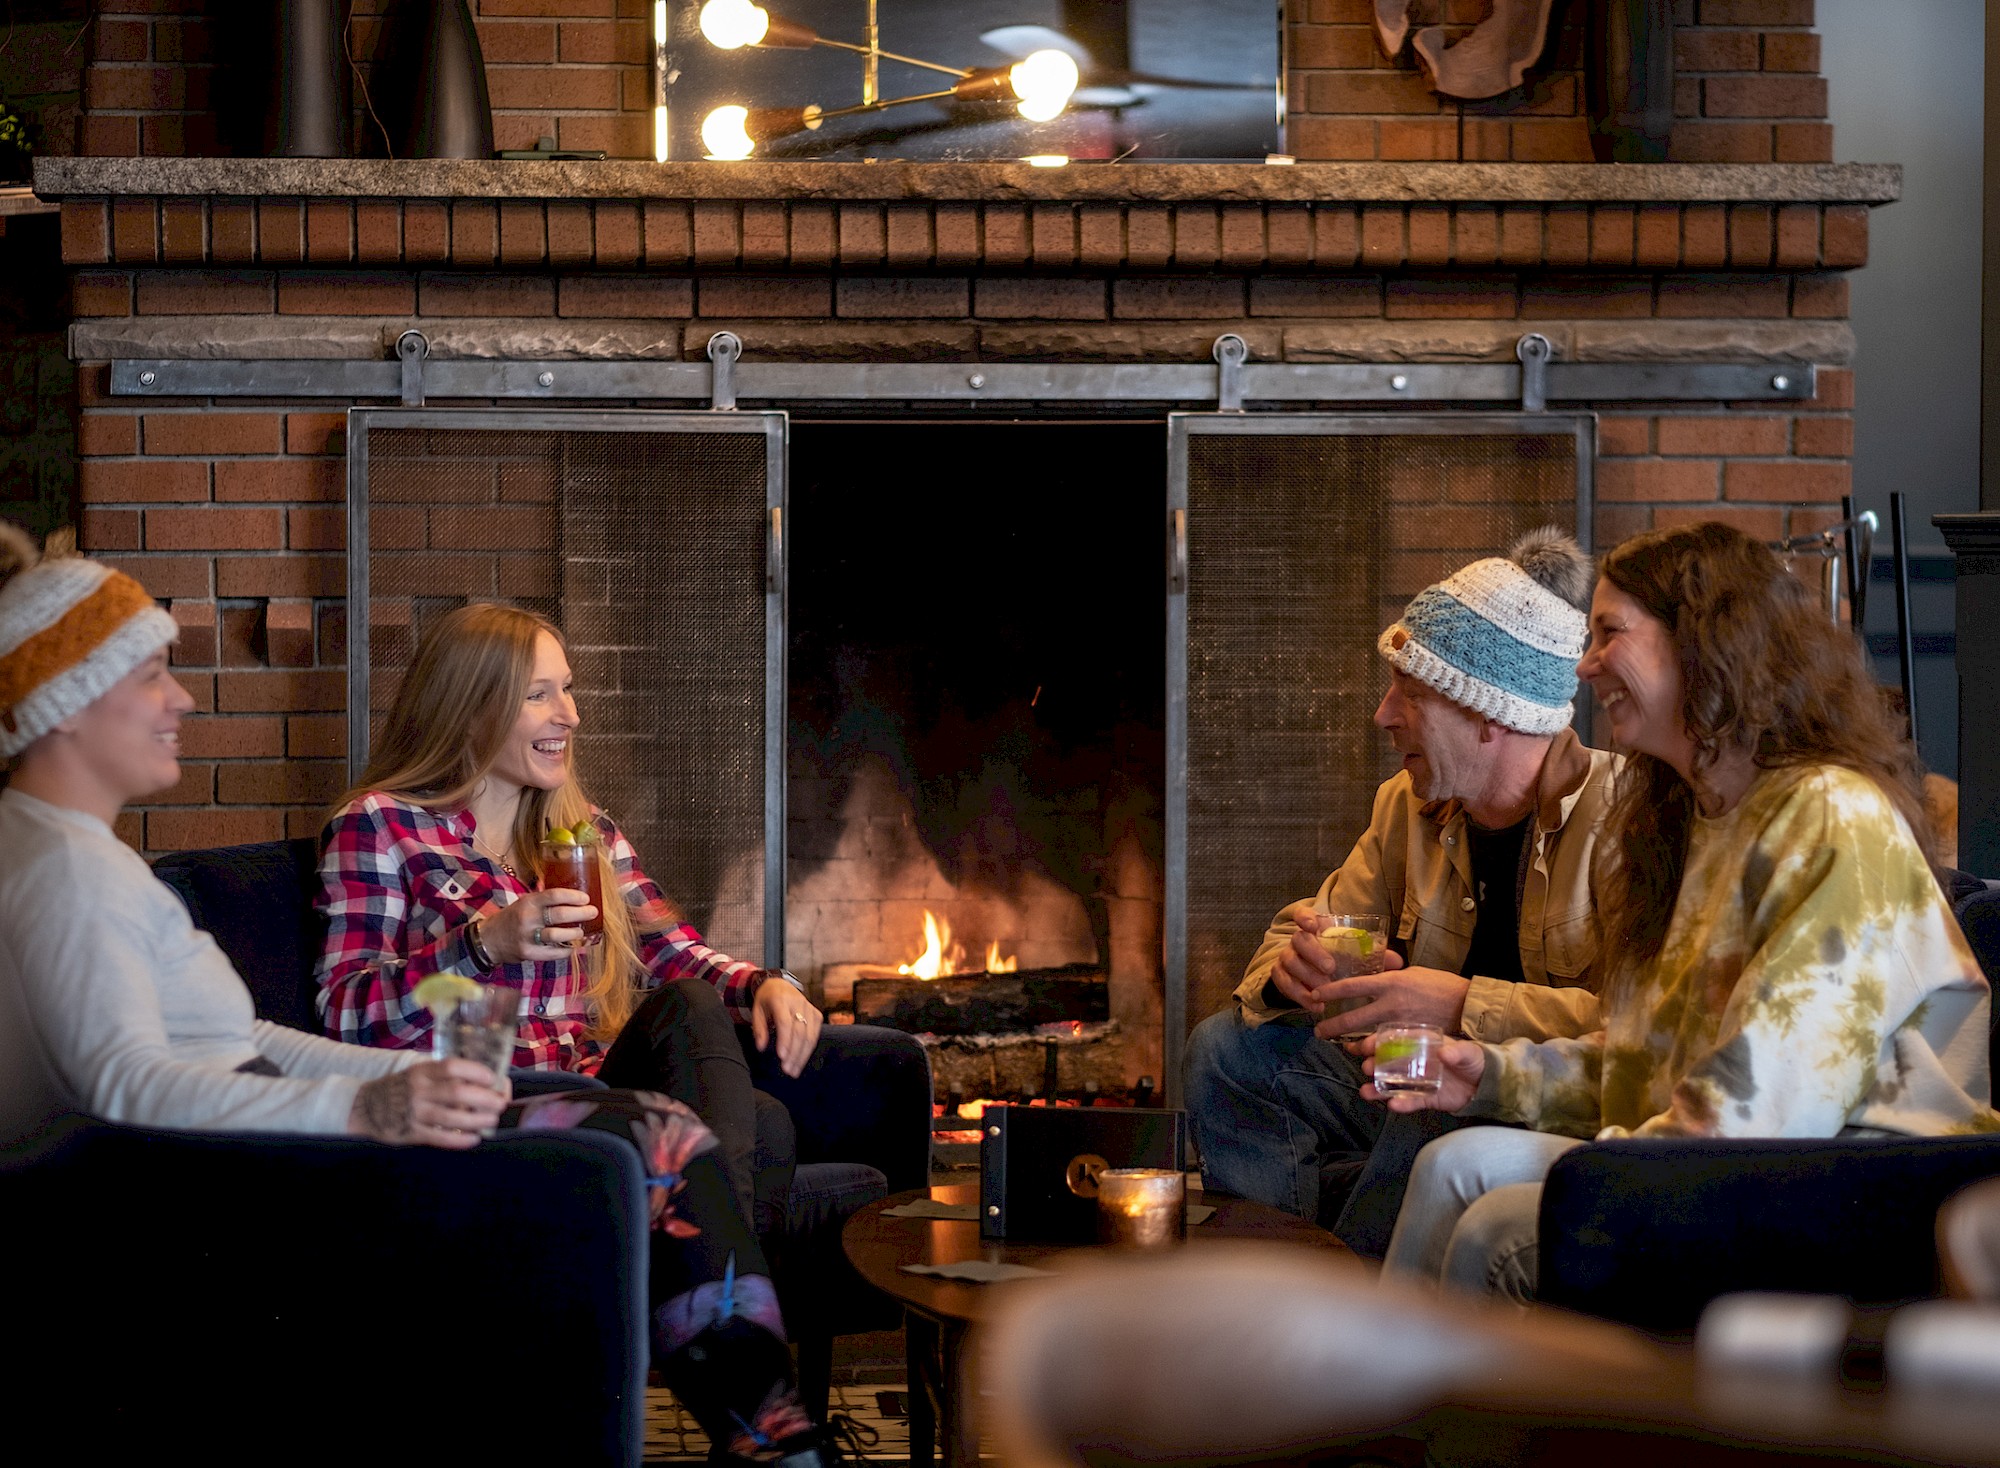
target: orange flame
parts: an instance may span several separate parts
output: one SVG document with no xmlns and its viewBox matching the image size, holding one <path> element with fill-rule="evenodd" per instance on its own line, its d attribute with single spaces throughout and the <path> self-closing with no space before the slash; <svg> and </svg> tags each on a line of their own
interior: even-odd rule
<svg viewBox="0 0 2000 1468">
<path fill-rule="evenodd" d="M 927 981 L 963 972 L 966 958 L 963 945 L 953 942 L 950 924 L 927 909 L 923 916 L 923 948 L 915 959 L 897 966 L 897 974 Z M 1002 956 L 996 940 L 988 943 L 983 971 L 991 973 L 1011 973 L 1018 971 L 1018 958 Z"/>
</svg>

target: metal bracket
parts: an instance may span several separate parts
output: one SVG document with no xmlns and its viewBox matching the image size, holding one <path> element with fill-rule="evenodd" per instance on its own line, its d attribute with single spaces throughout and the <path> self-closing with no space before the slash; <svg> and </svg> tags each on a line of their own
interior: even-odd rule
<svg viewBox="0 0 2000 1468">
<path fill-rule="evenodd" d="M 1546 409 L 1548 391 L 1548 365 L 1552 355 L 1552 346 L 1549 340 L 1539 333 L 1527 333 L 1517 341 L 1515 352 L 1521 364 L 1520 402 L 1523 412 L 1538 413 Z"/>
<path fill-rule="evenodd" d="M 731 332 L 719 331 L 709 338 L 705 351 L 712 364 L 711 409 L 717 411 L 733 411 L 737 408 L 735 377 L 735 366 L 742 353 L 741 339 Z"/>
<path fill-rule="evenodd" d="M 401 361 L 401 402 L 404 407 L 421 407 L 424 403 L 424 362 L 429 352 L 428 338 L 421 332 L 412 328 L 401 334 L 396 343 L 397 354 Z"/>
<path fill-rule="evenodd" d="M 1226 333 L 1217 338 L 1212 346 L 1211 355 L 1218 365 L 1217 382 L 1217 408 L 1223 412 L 1243 412 L 1243 368 L 1248 356 L 1247 342 L 1238 334 Z"/>
</svg>

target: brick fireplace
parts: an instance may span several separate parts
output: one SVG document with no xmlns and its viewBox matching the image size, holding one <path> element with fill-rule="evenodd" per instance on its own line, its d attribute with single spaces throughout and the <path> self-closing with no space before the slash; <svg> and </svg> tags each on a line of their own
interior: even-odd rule
<svg viewBox="0 0 2000 1468">
<path fill-rule="evenodd" d="M 1815 385 L 1812 394 L 1572 398 L 1552 407 L 1587 416 L 1588 520 L 1600 548 L 1644 527 L 1713 516 L 1770 539 L 1831 524 L 1848 489 L 1852 395 L 1846 273 L 1866 262 L 1868 210 L 1897 196 L 1894 167 L 1833 164 L 1810 0 L 1681 0 L 1672 164 L 1588 165 L 1574 16 L 1519 93 L 1459 108 L 1375 52 L 1365 0 L 1314 0 L 1291 9 L 1290 165 L 672 164 L 621 162 L 646 150 L 644 7 L 629 0 L 479 0 L 500 144 L 608 147 L 606 164 L 216 159 L 207 6 L 129 1 L 94 22 L 78 157 L 38 164 L 39 192 L 62 203 L 63 258 L 72 273 L 82 545 L 138 575 L 182 625 L 176 668 L 197 699 L 179 788 L 122 818 L 121 834 L 146 853 L 312 833 L 347 775 L 346 408 L 392 406 L 393 382 L 353 396 L 113 392 L 112 361 L 393 365 L 398 338 L 420 330 L 435 368 L 478 362 L 703 370 L 719 332 L 741 340 L 744 381 L 777 364 L 953 364 L 961 382 L 1020 369 L 1199 368 L 1200 390 L 1081 405 L 1055 397 L 825 406 L 747 393 L 740 407 L 791 411 L 800 465 L 814 433 L 845 433 L 860 419 L 1095 425 L 1161 442 L 1168 412 L 1215 408 L 1212 349 L 1225 333 L 1241 339 L 1251 368 L 1409 367 L 1407 397 L 1247 403 L 1250 412 L 1465 413 L 1520 409 L 1514 388 L 1427 402 L 1424 371 L 1482 366 L 1511 373 L 1524 334 L 1546 338 L 1556 367 L 1737 365 Z M 788 955 L 817 979 L 843 966 L 906 960 L 927 897 L 949 912 L 974 950 L 1001 939 L 1030 966 L 1094 958 L 1112 973 L 1112 1016 L 1131 1041 L 1106 1068 L 1074 1068 L 1113 1084 L 1160 1072 L 1162 888 L 1156 735 L 1149 724 L 1099 761 L 1148 774 L 1117 797 L 1075 773 L 1073 851 L 982 884 L 964 843 L 977 822 L 926 809 L 924 761 L 907 747 L 842 763 L 793 741 Z M 430 543 L 459 558 L 455 593 L 547 599 L 558 590 L 547 554 L 547 505 L 497 502 L 430 522 Z M 625 391 L 585 400 L 561 385 L 505 400 L 439 397 L 435 406 L 703 409 Z M 1036 1090 L 1040 1050 L 990 1065 L 1004 1088 Z M 355 41 L 364 66 L 379 41 L 378 5 L 359 4 Z M 1434 511 L 1436 558 L 1475 554 Z M 1157 582 L 1159 528 L 1147 526 L 1136 563 Z M 1447 0 L 1446 25 L 1468 26 L 1485 6 Z M 373 641 L 408 638 L 377 614 Z"/>
<path fill-rule="evenodd" d="M 1867 209 L 1895 197 L 1895 169 L 1860 165 L 1325 164 L 1034 169 L 1016 165 L 641 165 L 76 159 L 42 164 L 41 192 L 62 201 L 65 257 L 74 270 L 84 546 L 134 572 L 183 626 L 176 664 L 202 710 L 188 723 L 182 786 L 124 818 L 123 835 L 147 852 L 312 833 L 345 778 L 344 409 L 394 400 L 269 396 L 139 399 L 110 390 L 111 360 L 389 363 L 405 330 L 423 331 L 434 363 L 507 359 L 546 364 L 703 362 L 717 332 L 741 339 L 745 382 L 760 364 L 1203 364 L 1220 334 L 1234 333 L 1256 364 L 1511 365 L 1524 332 L 1547 338 L 1556 364 L 1763 364 L 1769 376 L 1818 374 L 1811 398 L 1568 402 L 1564 411 L 1595 412 L 1593 532 L 1600 547 L 1646 526 L 1714 516 L 1768 539 L 1830 524 L 1847 487 L 1851 395 L 1845 273 L 1865 261 Z M 430 533 L 486 566 L 456 592 L 533 598 L 551 593 L 539 514 L 524 507 L 468 510 Z M 1159 857 L 1141 841 L 1084 896 L 1110 905 L 1141 958 L 1116 1012 L 1132 1034 L 1158 1035 Z M 907 824 L 908 790 L 869 776 L 796 791 L 792 828 L 822 872 L 847 833 Z M 807 931 L 810 892 L 790 915 L 795 945 L 816 964 L 908 958 L 907 890 L 879 892 L 877 952 Z M 1073 405 L 904 405 L 903 413 L 1062 419 Z M 1214 402 L 1119 404 L 1111 415 L 1164 427 L 1166 411 Z M 1117 1069 L 1159 1076 L 1165 1060 L 1149 1040 Z M 1318 405 L 1395 413 L 1401 404 Z"/>
</svg>

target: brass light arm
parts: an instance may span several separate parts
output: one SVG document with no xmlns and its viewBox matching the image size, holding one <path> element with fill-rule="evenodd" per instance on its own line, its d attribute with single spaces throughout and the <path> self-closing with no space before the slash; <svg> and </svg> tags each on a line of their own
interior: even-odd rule
<svg viewBox="0 0 2000 1468">
<path fill-rule="evenodd" d="M 879 49 L 872 50 L 866 46 L 841 42 L 823 37 L 816 37 L 816 44 L 845 50 L 864 56 L 872 54 L 883 59 L 962 78 L 971 75 L 970 70 L 952 67 Z"/>
</svg>

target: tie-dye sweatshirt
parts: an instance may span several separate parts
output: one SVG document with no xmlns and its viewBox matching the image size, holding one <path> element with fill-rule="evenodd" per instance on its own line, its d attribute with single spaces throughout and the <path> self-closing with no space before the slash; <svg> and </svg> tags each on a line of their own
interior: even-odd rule
<svg viewBox="0 0 2000 1468">
<path fill-rule="evenodd" d="M 1851 771 L 1824 765 L 1766 770 L 1730 813 L 1696 822 L 1675 910 L 1658 957 L 1613 974 L 1605 994 L 1605 1028 L 1581 1039 L 1487 1045 L 1485 1073 L 1467 1112 L 1577 1137 L 1666 1136 L 1829 1137 L 1845 1132 L 1925 1136 L 2000 1130 L 2000 1119 L 1989 1106 L 1989 989 L 1906 823 L 1873 782 Z"/>
</svg>

